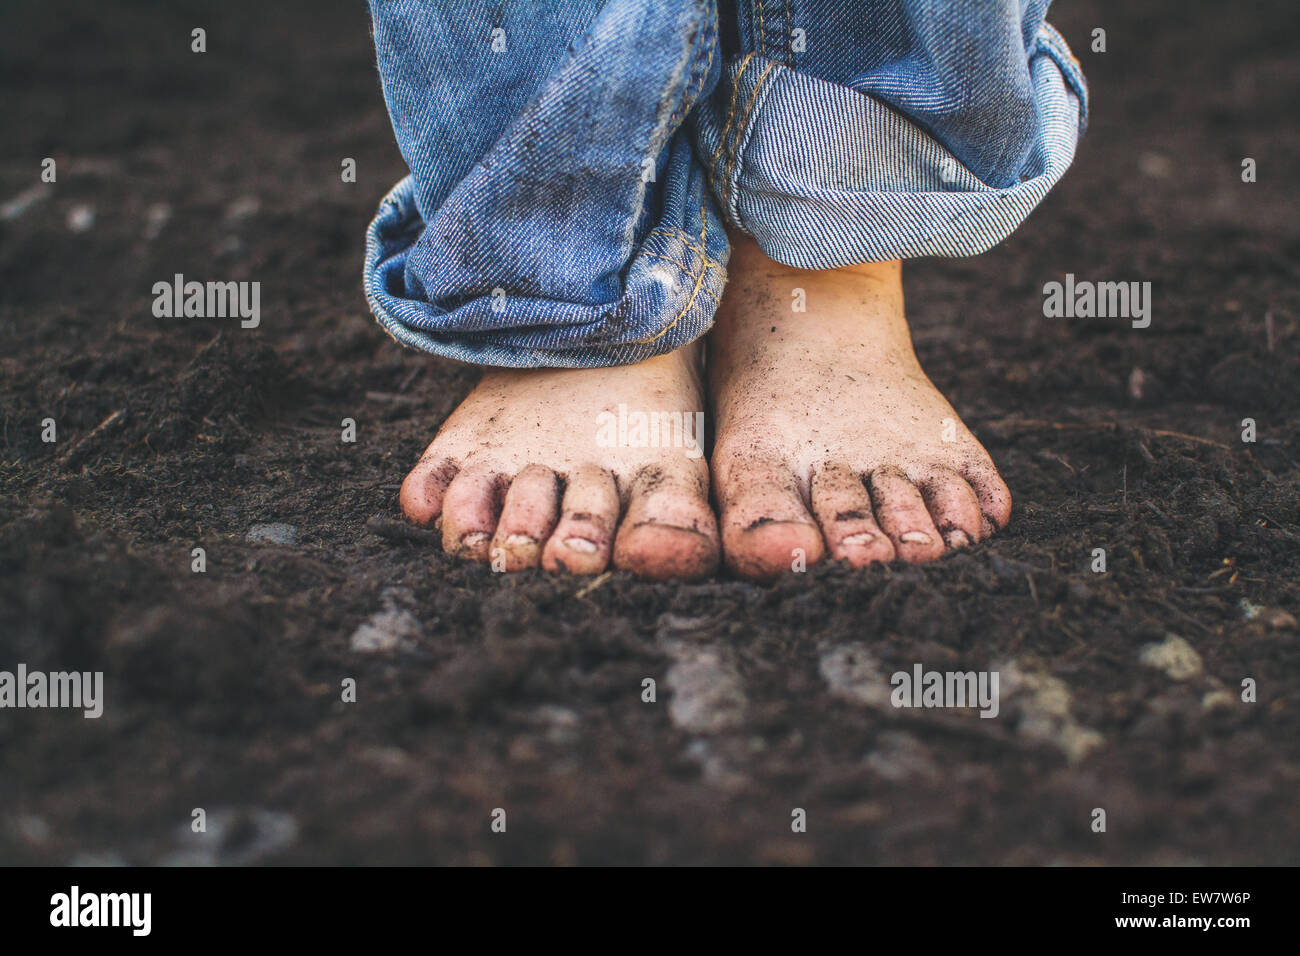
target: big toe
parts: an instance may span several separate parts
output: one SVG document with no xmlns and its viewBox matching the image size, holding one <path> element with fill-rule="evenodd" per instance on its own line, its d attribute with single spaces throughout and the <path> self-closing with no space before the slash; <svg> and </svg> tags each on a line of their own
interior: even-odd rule
<svg viewBox="0 0 1300 956">
<path fill-rule="evenodd" d="M 635 478 L 629 491 L 628 505 L 616 537 L 613 556 L 615 566 L 645 578 L 695 580 L 711 574 L 718 566 L 720 550 L 716 520 L 707 498 L 707 477 L 694 466 L 657 465 L 645 469 Z"/>
<path fill-rule="evenodd" d="M 792 469 L 771 461 L 746 464 L 728 464 L 718 482 L 723 549 L 728 567 L 741 576 L 761 580 L 770 580 L 801 565 L 806 566 L 820 561 L 826 552 L 822 534 L 803 501 Z"/>
</svg>

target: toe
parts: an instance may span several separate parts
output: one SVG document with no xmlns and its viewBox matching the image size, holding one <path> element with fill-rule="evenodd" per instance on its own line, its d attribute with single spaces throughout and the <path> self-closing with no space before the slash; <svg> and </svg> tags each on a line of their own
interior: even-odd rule
<svg viewBox="0 0 1300 956">
<path fill-rule="evenodd" d="M 891 469 L 878 469 L 869 476 L 869 489 L 877 520 L 894 545 L 896 555 L 903 560 L 914 563 L 932 560 L 944 552 L 944 543 L 930 515 L 920 491 L 903 473 Z"/>
<path fill-rule="evenodd" d="M 609 472 L 594 466 L 584 466 L 572 470 L 568 475 L 561 505 L 561 516 L 543 550 L 542 565 L 548 571 L 565 571 L 577 574 L 597 574 L 606 569 L 609 562 L 620 510 L 620 503 L 615 480 Z"/>
<path fill-rule="evenodd" d="M 452 460 L 426 453 L 403 481 L 399 495 L 399 501 L 403 511 L 409 520 L 420 526 L 427 526 L 440 516 L 446 491 L 458 471 Z"/>
<path fill-rule="evenodd" d="M 449 554 L 472 560 L 485 562 L 490 559 L 490 544 L 496 527 L 501 505 L 504 482 L 500 474 L 481 468 L 467 468 L 460 471 L 447 487 L 442 504 L 442 524 L 443 548 Z"/>
<path fill-rule="evenodd" d="M 790 570 L 801 556 L 808 566 L 821 560 L 825 552 L 821 531 L 807 508 L 792 469 L 785 465 L 772 462 L 757 462 L 748 464 L 733 464 L 726 468 L 724 478 L 718 482 L 718 495 L 721 511 L 723 552 L 728 566 L 742 576 L 762 580 L 772 579 Z"/>
<path fill-rule="evenodd" d="M 983 532 L 984 537 L 1004 528 L 1010 520 L 1012 509 L 1012 497 L 1005 483 L 991 462 L 971 466 L 965 469 L 963 476 L 975 492 L 986 526 Z"/>
<path fill-rule="evenodd" d="M 627 508 L 616 537 L 613 558 L 616 567 L 656 580 L 673 579 L 693 580 L 709 575 L 716 569 L 719 558 L 717 523 L 708 500 L 708 477 L 703 468 L 686 462 L 648 466 L 637 475 L 628 491 Z"/>
<path fill-rule="evenodd" d="M 936 469 L 933 474 L 922 483 L 921 490 L 932 519 L 946 545 L 950 548 L 966 547 L 982 538 L 982 515 L 976 494 L 968 482 L 958 474 L 948 469 Z"/>
<path fill-rule="evenodd" d="M 895 555 L 894 546 L 874 518 L 872 502 L 862 478 L 855 472 L 842 465 L 831 465 L 819 470 L 814 476 L 811 491 L 812 506 L 831 558 L 847 560 L 853 568 L 875 562 L 892 560 Z"/>
<path fill-rule="evenodd" d="M 559 501 L 559 488 L 557 476 L 550 469 L 540 465 L 529 465 L 515 476 L 505 496 L 500 517 L 490 547 L 490 554 L 495 566 L 499 556 L 507 572 L 537 567 L 540 563 L 543 547 L 555 526 Z"/>
</svg>

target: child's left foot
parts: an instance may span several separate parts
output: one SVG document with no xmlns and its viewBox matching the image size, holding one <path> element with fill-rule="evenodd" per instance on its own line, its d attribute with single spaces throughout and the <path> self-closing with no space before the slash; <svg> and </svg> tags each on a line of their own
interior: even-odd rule
<svg viewBox="0 0 1300 956">
<path fill-rule="evenodd" d="M 711 465 L 726 562 L 736 573 L 766 579 L 792 569 L 801 558 L 810 565 L 826 555 L 858 565 L 898 558 L 919 563 L 986 537 L 1009 520 L 1012 498 L 987 453 L 925 375 L 914 354 L 904 314 L 900 267 L 897 261 L 822 271 L 797 270 L 772 261 L 747 236 L 734 242 L 729 284 L 709 340 L 709 368 L 717 437 Z M 802 298 L 806 312 L 791 308 Z"/>
</svg>

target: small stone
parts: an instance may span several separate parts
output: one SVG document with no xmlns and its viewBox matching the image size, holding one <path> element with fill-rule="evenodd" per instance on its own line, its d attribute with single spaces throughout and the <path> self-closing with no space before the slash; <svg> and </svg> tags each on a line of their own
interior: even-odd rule
<svg viewBox="0 0 1300 956">
<path fill-rule="evenodd" d="M 1266 627 L 1279 630 L 1297 628 L 1297 620 L 1292 614 L 1284 609 L 1255 604 L 1243 598 L 1237 603 L 1244 619 L 1248 621 L 1257 621 Z"/>
<path fill-rule="evenodd" d="M 350 639 L 350 650 L 360 653 L 374 653 L 389 652 L 404 646 L 411 646 L 420 634 L 420 624 L 411 612 L 402 609 L 380 611 L 357 628 Z"/>
<path fill-rule="evenodd" d="M 1172 171 L 1173 165 L 1169 158 L 1161 154 L 1152 152 L 1144 152 L 1139 155 L 1138 162 L 1139 170 L 1147 177 L 1160 179 L 1168 177 Z"/>
<path fill-rule="evenodd" d="M 246 535 L 248 540 L 259 543 L 270 543 L 291 546 L 298 543 L 298 529 L 294 526 L 283 523 L 266 523 L 252 526 Z"/>
<path fill-rule="evenodd" d="M 532 719 L 538 724 L 546 728 L 546 737 L 552 744 L 569 744 L 577 738 L 580 721 L 579 715 L 570 708 L 546 704 L 539 707 L 532 715 Z"/>
<path fill-rule="evenodd" d="M 860 645 L 842 645 L 830 648 L 822 653 L 819 662 L 819 672 L 828 685 L 833 696 L 857 704 L 881 710 L 892 710 L 891 697 L 891 686 L 874 655 Z"/>
<path fill-rule="evenodd" d="M 1201 657 L 1191 645 L 1179 636 L 1169 634 L 1163 642 L 1144 645 L 1141 651 L 1140 660 L 1145 665 L 1163 671 L 1171 680 L 1182 681 L 1203 673 L 1203 665 Z"/>
<path fill-rule="evenodd" d="M 1261 616 L 1269 628 L 1277 630 L 1288 629 L 1296 629 L 1298 625 L 1297 619 L 1289 612 L 1280 608 L 1268 608 Z"/>
<path fill-rule="evenodd" d="M 910 778 L 926 780 L 939 778 L 940 773 L 927 748 L 913 735 L 905 732 L 887 731 L 878 736 L 875 749 L 869 753 L 865 759 L 866 765 L 885 780 L 899 782 Z"/>
<path fill-rule="evenodd" d="M 721 652 L 707 649 L 683 649 L 664 678 L 672 693 L 668 715 L 678 727 L 696 733 L 714 733 L 734 729 L 742 725 L 748 703 L 739 674 Z"/>
<path fill-rule="evenodd" d="M 237 198 L 227 207 L 225 215 L 227 221 L 235 222 L 249 218 L 257 214 L 260 210 L 260 200 L 255 196 L 246 195 Z"/>
<path fill-rule="evenodd" d="M 419 621 L 409 609 L 414 597 L 408 589 L 388 588 L 383 592 L 381 609 L 360 625 L 352 635 L 349 642 L 351 650 L 360 653 L 378 653 L 414 647 L 421 636 L 421 626 Z"/>
<path fill-rule="evenodd" d="M 1134 367 L 1131 372 L 1128 381 L 1128 390 L 1130 397 L 1137 401 L 1143 399 L 1146 382 L 1146 375 L 1140 367 Z"/>
<path fill-rule="evenodd" d="M 1221 689 L 1208 692 L 1202 698 L 1201 705 L 1203 710 L 1208 711 L 1226 710 L 1231 708 L 1237 703 L 1237 698 L 1229 691 Z"/>
<path fill-rule="evenodd" d="M 215 256 L 220 257 L 227 257 L 235 255 L 241 252 L 243 248 L 243 244 L 238 236 L 230 235 L 220 240 L 214 247 L 213 251 Z"/>
<path fill-rule="evenodd" d="M 195 833 L 189 823 L 182 823 L 175 831 L 174 848 L 157 862 L 159 866 L 246 866 L 265 859 L 297 842 L 300 828 L 295 818 L 286 813 L 258 808 L 239 809 L 218 808 L 206 813 L 206 831 Z"/>
<path fill-rule="evenodd" d="M 50 826 L 41 817 L 28 814 L 17 817 L 13 823 L 13 828 L 16 833 L 27 842 L 35 844 L 43 843 L 50 837 Z"/>
<path fill-rule="evenodd" d="M 166 203 L 153 203 L 146 212 L 144 236 L 147 240 L 154 240 L 158 237 L 172 216 L 172 207 Z"/>
<path fill-rule="evenodd" d="M 71 208 L 67 214 L 66 223 L 68 229 L 74 233 L 83 233 L 92 229 L 95 223 L 95 211 L 93 207 L 82 203 Z"/>
<path fill-rule="evenodd" d="M 1016 726 L 1017 733 L 1023 738 L 1053 744 L 1063 752 L 1071 763 L 1077 763 L 1106 743 L 1103 735 L 1079 723 L 1071 712 L 1071 692 L 1064 681 L 1052 675 L 1011 661 L 998 667 L 1002 695 L 1014 703 L 1013 709 L 1019 716 Z"/>
</svg>

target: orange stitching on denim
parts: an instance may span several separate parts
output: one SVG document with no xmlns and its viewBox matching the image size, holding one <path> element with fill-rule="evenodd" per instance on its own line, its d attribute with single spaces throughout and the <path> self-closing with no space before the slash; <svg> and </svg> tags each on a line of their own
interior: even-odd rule
<svg viewBox="0 0 1300 956">
<path fill-rule="evenodd" d="M 715 175 L 712 167 L 716 165 L 725 147 L 726 141 L 733 121 L 740 82 L 750 62 L 756 54 L 752 53 L 746 55 L 739 68 L 733 83 L 733 87 L 727 119 L 722 132 L 719 143 L 710 161 L 710 174 Z"/>
<path fill-rule="evenodd" d="M 731 176 L 741 148 L 741 139 L 764 82 L 776 65 L 776 61 L 771 61 L 764 70 L 757 81 L 751 93 L 743 115 L 737 127 L 735 149 L 732 150 L 723 180 L 723 197 L 724 215 L 730 210 L 731 190 Z"/>
<path fill-rule="evenodd" d="M 658 260 L 673 265 L 685 272 L 691 271 L 688 267 L 666 256 L 651 252 L 641 251 L 638 256 Z M 701 288 L 702 292 L 716 303 L 720 303 L 718 297 L 709 290 L 705 288 Z M 721 268 L 720 264 L 711 261 L 706 259 L 706 267 Z"/>
<path fill-rule="evenodd" d="M 763 6 L 763 0 L 757 0 L 758 6 L 759 20 L 758 52 L 760 56 L 766 56 L 765 45 L 765 30 Z"/>
<path fill-rule="evenodd" d="M 684 308 L 668 325 L 657 334 L 649 338 L 635 341 L 631 344 L 649 344 L 665 336 L 691 309 L 702 287 L 703 281 L 710 267 L 722 268 L 717 263 L 713 263 L 706 257 L 702 257 L 703 263 L 697 277 L 691 294 Z M 704 202 L 701 206 L 702 227 L 700 237 L 700 244 L 704 245 L 707 229 L 707 210 Z"/>
<path fill-rule="evenodd" d="M 695 88 L 694 93 L 691 93 L 689 83 L 683 103 L 674 112 L 669 125 L 675 126 L 685 119 L 686 115 L 689 111 L 692 99 L 698 95 L 707 79 L 715 52 L 719 45 L 716 41 L 709 45 L 708 52 L 704 68 L 697 81 L 693 84 Z M 710 38 L 706 30 L 705 43 Z M 677 118 L 679 109 L 681 113 L 681 119 Z"/>
<path fill-rule="evenodd" d="M 672 226 L 660 226 L 648 231 L 647 236 L 657 234 L 669 236 L 682 244 L 684 248 L 695 252 L 703 258 L 708 259 L 707 251 L 700 245 L 695 243 L 693 237 L 680 228 Z"/>
</svg>

